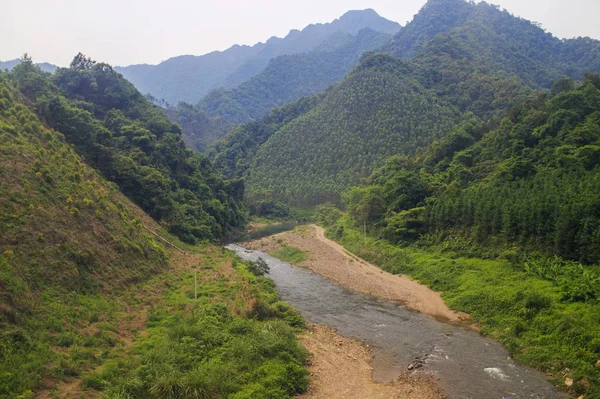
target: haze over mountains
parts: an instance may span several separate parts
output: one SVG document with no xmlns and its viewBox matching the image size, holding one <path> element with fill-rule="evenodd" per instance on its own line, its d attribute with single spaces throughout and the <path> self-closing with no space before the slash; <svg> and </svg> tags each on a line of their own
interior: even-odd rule
<svg viewBox="0 0 600 399">
<path fill-rule="evenodd" d="M 381 17 L 373 10 L 351 11 L 330 23 L 310 25 L 302 30 L 293 30 L 284 38 L 272 37 L 264 43 L 259 43 L 253 46 L 242 46 L 236 45 L 222 52 L 214 52 L 200 56 L 187 55 L 175 57 L 156 65 L 135 65 L 116 68 L 142 92 L 151 94 L 158 99 L 163 99 L 172 104 L 182 101 L 197 103 L 211 90 L 222 87 L 232 87 L 249 79 L 265 68 L 270 60 L 279 56 L 310 52 L 322 47 L 333 47 L 344 43 L 347 35 L 355 35 L 362 29 L 367 28 L 384 33 L 394 33 L 400 29 L 400 25 Z"/>
</svg>

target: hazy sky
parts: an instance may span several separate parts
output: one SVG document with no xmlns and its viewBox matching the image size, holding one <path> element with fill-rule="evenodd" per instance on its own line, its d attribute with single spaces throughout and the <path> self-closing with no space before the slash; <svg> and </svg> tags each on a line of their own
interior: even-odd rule
<svg viewBox="0 0 600 399">
<path fill-rule="evenodd" d="M 223 50 L 234 44 L 254 44 L 274 36 L 284 37 L 290 29 L 301 29 L 310 23 L 331 21 L 351 9 L 374 8 L 380 15 L 404 25 L 424 5 L 425 0 L 257 0 L 250 1 L 234 0 L 0 0 L 2 12 L 0 16 L 0 60 L 14 59 L 27 52 L 37 61 L 45 61 L 64 66 L 80 51 L 96 60 L 115 65 L 126 65 L 134 63 L 157 63 L 172 56 L 184 54 L 201 54 L 215 50 Z M 496 4 L 519 16 L 541 23 L 544 28 L 561 38 L 588 36 L 600 39 L 600 0 L 491 0 Z"/>
</svg>

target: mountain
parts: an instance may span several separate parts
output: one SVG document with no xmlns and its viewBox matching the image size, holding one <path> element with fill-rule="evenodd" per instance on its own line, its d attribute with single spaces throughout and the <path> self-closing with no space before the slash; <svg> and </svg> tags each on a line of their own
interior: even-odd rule
<svg viewBox="0 0 600 399">
<path fill-rule="evenodd" d="M 145 65 L 135 65 L 115 68 L 137 87 L 144 94 L 148 93 L 159 99 L 163 99 L 172 104 L 182 101 L 197 104 L 210 90 L 222 87 L 232 87 L 246 81 L 264 69 L 271 59 L 279 56 L 310 52 L 328 42 L 332 44 L 336 42 L 339 34 L 356 35 L 360 30 L 367 28 L 384 33 L 393 33 L 399 30 L 400 26 L 379 16 L 375 11 L 374 10 L 350 11 L 339 18 L 329 23 L 309 25 L 301 31 L 293 30 L 284 38 L 272 37 L 264 43 L 259 43 L 253 46 L 234 46 L 222 52 L 214 52 L 200 56 L 187 55 L 171 58 L 155 66 Z"/>
<path fill-rule="evenodd" d="M 15 60 L 5 61 L 0 61 L 0 71 L 5 70 L 11 70 L 21 62 L 21 60 L 19 59 L 13 59 Z M 55 71 L 58 67 L 55 65 L 45 62 L 41 63 L 36 63 L 36 64 L 43 72 L 54 73 Z"/>
<path fill-rule="evenodd" d="M 322 92 L 332 84 L 342 79 L 358 62 L 364 53 L 383 47 L 391 39 L 390 35 L 379 33 L 367 28 L 362 30 L 355 36 L 347 36 L 343 38 L 343 43 L 332 49 L 326 48 L 308 53 L 281 56 L 273 59 L 264 70 L 248 81 L 232 89 L 219 89 L 211 92 L 198 104 L 210 117 L 219 117 L 229 126 L 258 119 L 265 115 L 273 108 L 295 100 L 303 96 L 308 96 Z"/>
<path fill-rule="evenodd" d="M 239 182 L 224 182 L 207 159 L 185 148 L 180 128 L 169 122 L 165 114 L 157 107 L 153 105 L 127 81 L 107 64 L 97 63 L 79 54 L 69 68 L 60 68 L 52 75 L 42 72 L 28 60 L 15 67 L 9 75 L 17 88 L 35 108 L 45 124 L 63 134 L 65 138 L 89 164 L 118 186 L 122 192 L 175 235 L 190 243 L 220 238 L 230 230 L 244 223 L 242 199 L 243 185 Z"/>
<path fill-rule="evenodd" d="M 248 180 L 249 196 L 260 196 L 265 189 L 271 196 L 294 205 L 306 205 L 337 200 L 339 194 L 348 184 L 366 176 L 379 161 L 397 153 L 411 153 L 449 131 L 459 119 L 458 113 L 452 106 L 425 89 L 416 81 L 407 77 L 407 67 L 400 60 L 384 55 L 374 55 L 365 59 L 358 68 L 339 84 L 330 89 L 317 106 L 282 127 L 259 148 L 250 168 Z"/>
<path fill-rule="evenodd" d="M 344 187 L 367 176 L 391 154 L 412 154 L 435 139 L 447 136 L 463 121 L 475 120 L 485 122 L 499 118 L 509 109 L 525 101 L 534 90 L 550 88 L 552 81 L 566 75 L 581 79 L 585 71 L 599 71 L 600 42 L 590 39 L 558 40 L 534 24 L 485 3 L 473 3 L 460 0 L 430 0 L 407 26 L 400 30 L 386 49 L 391 55 L 378 54 L 365 56 L 359 66 L 337 85 L 328 90 L 316 106 L 273 130 L 268 117 L 264 119 L 264 127 L 258 128 L 254 124 L 234 130 L 217 147 L 216 161 L 226 174 L 232 176 L 246 176 L 248 180 L 248 194 L 252 199 L 267 194 L 298 205 L 316 204 L 325 201 L 338 202 Z M 243 150 L 239 145 L 249 131 L 270 132 L 256 140 L 246 140 L 253 148 Z M 247 159 L 245 154 L 252 154 L 252 159 Z"/>
<path fill-rule="evenodd" d="M 600 67 L 600 42 L 587 38 L 561 40 L 542 29 L 536 24 L 524 19 L 516 17 L 494 5 L 483 2 L 475 4 L 460 0 L 429 0 L 412 21 L 396 35 L 386 50 L 399 58 L 422 59 L 432 53 L 456 59 L 466 59 L 472 67 L 484 70 L 502 71 L 514 76 L 518 76 L 523 84 L 538 88 L 548 88 L 557 80 L 565 76 L 582 80 L 584 72 L 596 70 Z"/>
</svg>

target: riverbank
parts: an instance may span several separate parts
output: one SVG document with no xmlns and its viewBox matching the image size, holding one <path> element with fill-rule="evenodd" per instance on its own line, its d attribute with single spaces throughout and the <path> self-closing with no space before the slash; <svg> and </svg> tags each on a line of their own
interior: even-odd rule
<svg viewBox="0 0 600 399">
<path fill-rule="evenodd" d="M 336 281 L 341 285 L 355 291 L 375 296 L 383 299 L 400 301 L 410 308 L 443 320 L 459 325 L 472 326 L 468 314 L 454 311 L 447 306 L 439 293 L 405 276 L 391 274 L 347 251 L 340 245 L 325 237 L 323 229 L 319 226 L 313 225 L 298 228 L 294 231 L 281 233 L 244 243 L 245 248 L 269 253 L 279 250 L 285 245 L 297 248 L 308 253 L 308 259 L 298 263 L 298 266 L 305 267 L 316 273 Z"/>
<path fill-rule="evenodd" d="M 333 329 L 323 326 L 312 324 L 307 327 L 306 333 L 301 336 L 301 343 L 311 354 L 309 361 L 310 382 L 308 392 L 297 398 L 304 399 L 388 399 L 392 398 L 413 399 L 440 399 L 444 397 L 431 380 L 413 375 L 404 375 L 390 384 L 378 384 L 373 381 L 371 364 L 372 356 L 370 349 L 357 340 L 340 335 Z"/>
<path fill-rule="evenodd" d="M 333 238 L 347 249 L 392 273 L 409 275 L 435 290 L 443 292 L 444 299 L 451 308 L 466 312 L 480 325 L 482 334 L 502 343 L 514 358 L 524 364 L 544 372 L 552 383 L 577 398 L 600 398 L 600 324 L 597 317 L 600 312 L 600 302 L 596 299 L 584 300 L 566 296 L 563 286 L 531 269 L 549 267 L 533 257 L 523 262 L 505 257 L 484 259 L 465 255 L 460 248 L 453 247 L 451 242 L 438 245 L 401 247 L 384 240 L 369 236 L 364 238 L 362 231 L 354 226 L 351 220 L 344 216 L 327 229 Z M 577 289 L 576 279 L 570 279 L 570 287 Z"/>
</svg>

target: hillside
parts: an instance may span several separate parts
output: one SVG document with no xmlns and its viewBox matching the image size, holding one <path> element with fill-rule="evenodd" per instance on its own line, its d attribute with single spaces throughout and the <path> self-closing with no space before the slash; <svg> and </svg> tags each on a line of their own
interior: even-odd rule
<svg viewBox="0 0 600 399">
<path fill-rule="evenodd" d="M 59 68 L 54 75 L 44 74 L 28 60 L 15 67 L 9 76 L 16 86 L 34 106 L 40 117 L 47 125 L 64 134 L 65 138 L 89 164 L 118 186 L 122 192 L 170 231 L 189 243 L 222 237 L 227 231 L 244 223 L 242 199 L 243 185 L 239 182 L 224 182 L 207 159 L 185 148 L 180 128 L 170 123 L 162 111 L 147 100 L 128 82 L 108 65 L 94 62 L 79 54 L 74 60 L 70 68 Z"/>
<path fill-rule="evenodd" d="M 374 10 L 363 10 L 361 11 L 351 11 L 330 23 L 309 25 L 301 31 L 293 30 L 284 38 L 272 37 L 264 43 L 259 43 L 253 46 L 234 46 L 222 52 L 214 52 L 200 56 L 187 55 L 171 58 L 155 66 L 143 65 L 136 65 L 115 68 L 137 87 L 144 94 L 150 94 L 159 99 L 163 99 L 172 104 L 182 101 L 196 104 L 211 90 L 223 87 L 233 87 L 246 81 L 264 69 L 273 57 L 310 52 L 324 45 L 332 46 L 339 42 L 338 34 L 356 35 L 360 30 L 367 28 L 384 33 L 395 33 L 401 28 L 398 24 L 380 17 Z"/>
<path fill-rule="evenodd" d="M 306 390 L 307 373 L 303 366 L 306 354 L 294 336 L 303 322 L 298 314 L 279 300 L 272 284 L 247 264 L 214 246 L 187 247 L 170 234 L 87 163 L 95 153 L 77 154 L 83 147 L 71 136 L 79 132 L 87 140 L 93 113 L 108 113 L 105 97 L 96 92 L 93 102 L 78 100 L 77 104 L 90 109 L 71 120 L 74 132 L 61 125 L 64 134 L 47 126 L 31 109 L 44 108 L 44 118 L 54 123 L 77 111 L 67 106 L 57 86 L 27 59 L 10 74 L 0 72 L 0 273 L 0 398 L 104 397 L 163 398 L 169 395 L 186 398 L 190 392 L 208 392 L 210 396 L 229 395 L 287 398 Z M 103 88 L 97 67 L 113 77 L 109 67 L 78 56 L 80 68 L 86 63 L 91 69 L 58 70 L 59 83 L 71 82 L 65 74 L 92 77 Z M 130 130 L 148 123 L 146 109 L 134 93 L 137 116 L 129 116 Z M 97 124 L 94 131 L 108 139 L 112 132 Z M 206 192 L 220 181 L 207 180 L 198 190 Z M 208 218 L 198 227 L 208 231 L 214 228 Z M 166 154 L 173 167 L 178 159 L 176 152 Z M 64 90 L 72 96 L 81 88 L 70 85 Z M 193 188 L 194 168 L 190 161 L 189 185 Z M 193 287 L 197 277 L 200 298 L 195 299 Z M 166 244 L 164 240 L 185 248 L 185 253 Z M 193 205 L 193 192 L 182 194 Z M 28 98 L 12 85 L 17 82 Z M 119 93 L 111 82 L 111 94 Z M 189 221 L 194 222 L 191 204 Z M 99 145 L 89 139 L 88 146 Z M 262 378 L 267 369 L 269 378 Z"/>
<path fill-rule="evenodd" d="M 140 226 L 160 231 L 160 227 L 93 169 L 66 143 L 63 135 L 44 126 L 23 102 L 21 95 L 11 88 L 5 74 L 0 74 L 0 232 L 2 238 L 0 245 L 0 351 L 3 360 L 0 364 L 0 397 L 10 397 L 37 386 L 44 375 L 68 375 L 93 363 L 92 358 L 110 346 L 106 343 L 88 351 L 85 358 L 77 360 L 65 349 L 66 354 L 51 347 L 68 348 L 68 340 L 82 340 L 86 337 L 78 331 L 95 314 L 101 314 L 108 304 L 97 297 L 93 302 L 86 294 L 113 290 L 144 278 L 165 268 L 168 256 L 164 246 Z M 110 331 L 102 331 L 95 340 L 108 342 L 116 338 Z M 63 300 L 70 291 L 72 295 L 68 303 Z M 78 306 L 85 306 L 85 310 L 75 311 Z M 48 365 L 51 361 L 56 365 L 52 368 Z"/>
</svg>

